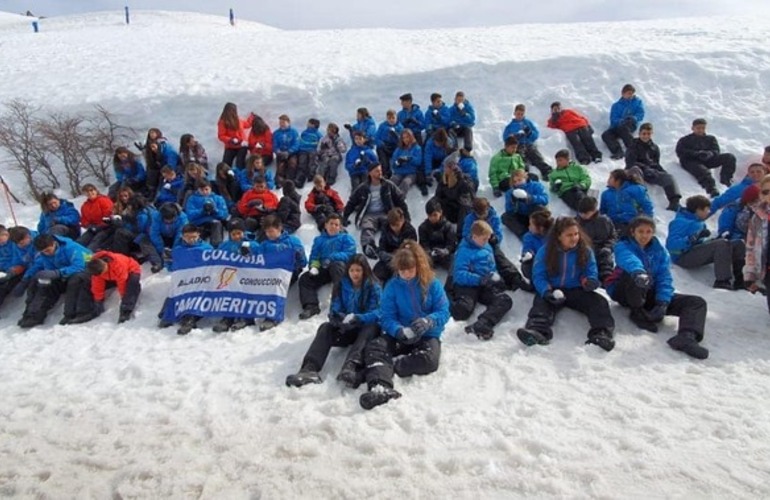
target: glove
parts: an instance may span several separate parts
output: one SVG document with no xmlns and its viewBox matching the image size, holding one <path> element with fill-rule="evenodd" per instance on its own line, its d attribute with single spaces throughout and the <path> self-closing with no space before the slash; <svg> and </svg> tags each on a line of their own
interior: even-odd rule
<svg viewBox="0 0 770 500">
<path fill-rule="evenodd" d="M 87 231 L 90 233 L 94 233 L 96 232 L 98 228 L 95 226 L 94 225 L 90 225 L 89 227 L 88 225 Z"/>
<path fill-rule="evenodd" d="M 349 313 L 343 318 L 342 323 L 348 325 L 353 323 L 357 320 L 356 314 L 352 313 Z"/>
<path fill-rule="evenodd" d="M 581 285 L 583 290 L 591 292 L 596 290 L 601 286 L 601 282 L 597 279 L 593 278 L 585 278 L 581 281 Z"/>
<path fill-rule="evenodd" d="M 241 147 L 248 147 L 248 141 L 245 141 L 245 140 L 241 142 Z"/>
<path fill-rule="evenodd" d="M 492 272 L 482 277 L 480 281 L 480 286 L 484 286 L 493 285 L 501 281 L 500 275 L 496 272 Z"/>
<path fill-rule="evenodd" d="M 255 145 L 255 149 L 262 149 L 264 147 L 262 143 L 261 142 L 257 142 Z"/>
<path fill-rule="evenodd" d="M 552 185 L 553 185 L 554 190 L 560 190 L 558 189 L 562 186 L 563 182 L 561 179 L 558 179 L 554 181 Z"/>
<path fill-rule="evenodd" d="M 526 251 L 521 257 L 520 262 L 527 262 L 533 259 L 533 253 L 529 251 Z"/>
<path fill-rule="evenodd" d="M 528 194 L 525 190 L 520 188 L 515 188 L 512 193 L 513 197 L 517 198 L 518 199 L 524 199 L 528 198 Z"/>
<path fill-rule="evenodd" d="M 403 344 L 408 345 L 416 343 L 420 339 L 420 335 L 416 334 L 412 329 L 407 327 L 399 329 L 396 336 L 397 341 Z"/>
<path fill-rule="evenodd" d="M 463 110 L 465 106 L 463 102 L 462 102 L 458 104 L 457 103 L 457 107 L 459 110 Z"/>
<path fill-rule="evenodd" d="M 352 125 L 348 123 L 346 123 L 345 125 L 344 123 L 344 128 L 349 131 L 352 130 Z"/>
<path fill-rule="evenodd" d="M 433 248 L 430 253 L 431 257 L 435 259 L 438 258 L 444 258 L 448 256 L 449 256 L 449 250 L 445 248 Z"/>
<path fill-rule="evenodd" d="M 333 325 L 338 327 L 342 324 L 345 317 L 345 315 L 341 313 L 337 312 L 330 312 L 328 318 L 329 316 L 329 322 Z"/>
<path fill-rule="evenodd" d="M 317 276 L 319 273 L 319 269 L 316 267 L 311 267 L 308 272 L 312 276 Z"/>
<path fill-rule="evenodd" d="M 706 228 L 705 228 L 699 232 L 696 237 L 697 240 L 708 238 L 711 234 L 710 230 Z"/>
<path fill-rule="evenodd" d="M 638 272 L 633 275 L 633 281 L 636 286 L 643 289 L 647 289 L 651 286 L 652 280 L 648 274 L 642 272 Z"/>
<path fill-rule="evenodd" d="M 315 201 L 316 205 L 325 205 L 329 203 L 329 198 L 323 193 L 317 193 L 315 196 Z"/>
<path fill-rule="evenodd" d="M 502 192 L 499 188 L 493 188 L 493 193 L 494 197 L 498 197 L 502 196 L 503 193 Z"/>
<path fill-rule="evenodd" d="M 489 239 L 489 244 L 493 246 L 498 244 L 498 239 L 496 235 L 494 234 L 492 234 Z"/>
<path fill-rule="evenodd" d="M 345 217 L 341 220 L 341 222 L 344 227 L 348 227 L 350 224 L 349 218 Z"/>
<path fill-rule="evenodd" d="M 530 135 L 531 131 L 531 128 L 528 126 L 524 126 L 523 128 L 522 126 L 521 132 L 523 132 L 523 135 L 527 136 Z"/>
<path fill-rule="evenodd" d="M 214 205 L 212 202 L 208 201 L 203 205 L 203 212 L 208 215 L 213 214 L 214 212 Z"/>
<path fill-rule="evenodd" d="M 261 209 L 264 205 L 264 201 L 260 199 L 256 199 L 251 201 L 247 204 L 248 207 Z"/>
<path fill-rule="evenodd" d="M 637 127 L 636 126 L 636 119 L 632 116 L 628 116 L 623 119 L 623 122 L 627 125 L 633 128 Z"/>
<path fill-rule="evenodd" d="M 20 297 L 24 294 L 30 283 L 30 279 L 24 279 L 17 284 L 12 291 L 12 295 L 15 297 Z"/>
<path fill-rule="evenodd" d="M 557 289 L 555 290 L 550 290 L 545 294 L 543 298 L 548 302 L 553 305 L 558 306 L 563 304 L 566 300 L 564 294 L 561 290 Z"/>
<path fill-rule="evenodd" d="M 172 185 L 170 183 L 166 183 L 161 187 L 165 190 L 170 190 L 172 189 Z"/>
<path fill-rule="evenodd" d="M 58 270 L 42 270 L 37 272 L 35 276 L 39 283 L 44 284 L 43 282 L 48 281 L 48 283 L 61 277 L 61 272 Z"/>
<path fill-rule="evenodd" d="M 227 174 L 229 177 L 233 177 L 235 176 L 235 172 L 231 169 L 230 168 L 227 172 Z"/>
<path fill-rule="evenodd" d="M 250 254 L 251 252 L 250 243 L 248 242 L 243 242 L 240 247 L 239 251 L 241 255 L 246 256 Z"/>
<path fill-rule="evenodd" d="M 138 150 L 143 151 L 145 147 L 146 146 L 142 143 L 138 141 L 135 141 L 133 144 Z"/>
<path fill-rule="evenodd" d="M 426 333 L 429 330 L 435 326 L 433 320 L 427 317 L 422 317 L 416 319 L 411 323 L 410 328 L 416 335 L 420 337 Z"/>
<path fill-rule="evenodd" d="M 96 301 L 94 305 L 94 311 L 97 316 L 98 316 L 104 313 L 105 309 L 104 302 L 102 301 Z"/>
<path fill-rule="evenodd" d="M 231 138 L 230 143 L 234 145 L 238 145 L 242 142 L 239 139 L 234 137 L 235 138 Z"/>
<path fill-rule="evenodd" d="M 172 249 L 170 248 L 164 248 L 163 253 L 163 258 L 166 260 L 171 260 L 172 256 Z"/>
<path fill-rule="evenodd" d="M 719 238 L 729 240 L 731 234 L 729 230 L 725 230 L 727 231 L 723 231 L 719 236 Z"/>
<path fill-rule="evenodd" d="M 4 282 L 8 280 L 11 275 L 8 273 L 0 271 L 0 282 Z"/>
<path fill-rule="evenodd" d="M 396 162 L 398 165 L 402 165 L 408 162 L 409 161 L 408 157 L 399 157 Z"/>
<path fill-rule="evenodd" d="M 361 165 L 362 161 L 361 159 L 356 159 L 354 163 L 355 166 L 357 166 Z"/>
<path fill-rule="evenodd" d="M 434 116 L 438 114 L 438 110 L 437 109 L 434 109 L 433 108 L 432 113 Z"/>
<path fill-rule="evenodd" d="M 662 321 L 666 313 L 668 307 L 668 303 L 663 301 L 657 301 L 655 305 L 651 310 L 647 312 L 647 315 L 650 320 L 654 322 L 658 322 Z"/>
<path fill-rule="evenodd" d="M 526 134 L 522 128 L 522 130 L 517 131 L 515 135 L 519 137 L 524 137 Z"/>
</svg>

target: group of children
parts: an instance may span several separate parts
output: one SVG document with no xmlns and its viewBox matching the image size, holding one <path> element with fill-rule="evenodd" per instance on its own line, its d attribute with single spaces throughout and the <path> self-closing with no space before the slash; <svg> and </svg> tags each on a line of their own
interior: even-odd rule
<svg viewBox="0 0 770 500">
<path fill-rule="evenodd" d="M 86 199 L 79 212 L 72 203 L 48 192 L 41 200 L 42 212 L 36 233 L 24 227 L 0 228 L 0 304 L 7 295 L 28 295 L 20 327 L 38 326 L 62 294 L 65 298 L 63 324 L 84 323 L 102 314 L 106 287 L 115 283 L 122 298 L 118 322 L 129 320 L 140 292 L 141 262 L 148 261 L 152 273 L 173 269 L 173 248 L 203 249 L 215 247 L 242 254 L 289 249 L 296 255 L 291 284 L 298 283 L 302 321 L 321 313 L 320 288 L 333 285 L 328 320 L 320 326 L 298 372 L 286 378 L 292 387 L 321 381 L 320 373 L 331 346 L 351 346 L 337 379 L 354 388 L 366 381 L 369 390 L 361 396 L 361 406 L 368 409 L 400 396 L 393 386 L 393 375 L 427 374 L 439 368 L 442 329 L 450 317 L 467 322 L 479 302 L 487 308 L 465 327 L 466 332 L 488 341 L 513 304 L 510 292 L 520 289 L 534 293 L 533 304 L 517 336 L 526 345 L 549 344 L 556 313 L 566 306 L 588 316 L 587 342 L 610 352 L 614 347 L 614 321 L 601 287 L 612 300 L 630 309 L 629 318 L 640 328 L 654 332 L 665 315 L 680 316 L 678 332 L 669 341 L 670 347 L 702 360 L 709 354 L 702 345 L 707 307 L 703 298 L 674 293 L 670 263 L 689 269 L 714 262 L 715 288 L 760 290 L 768 285 L 767 260 L 770 149 L 766 151 L 767 162 L 751 164 L 747 178 L 731 187 L 736 158 L 720 152 L 715 138 L 705 134 L 705 120 L 694 120 L 691 133 L 676 145 L 682 167 L 694 175 L 712 198 L 696 194 L 680 205 L 681 194 L 675 180 L 660 164 L 660 151 L 652 141 L 652 125 L 643 122 L 644 106 L 629 84 L 610 111 L 610 128 L 601 135 L 614 160 L 625 158 L 625 168 L 612 170 L 599 199 L 589 193 L 592 179 L 585 165 L 603 160 L 587 118 L 554 102 L 548 126 L 564 131 L 578 161 L 565 149 L 557 151 L 552 168 L 537 149 L 538 130 L 520 103 L 503 133 L 503 148 L 491 158 L 488 173 L 493 196 L 504 197 L 504 211 L 499 215 L 488 199 L 478 195 L 478 167 L 472 153 L 475 110 L 461 91 L 448 107 L 436 93 L 424 113 L 408 93 L 401 96 L 401 110 L 390 110 L 378 127 L 366 108 L 357 109 L 355 123 L 344 124 L 352 143 L 349 149 L 334 123 L 322 135 L 318 119 L 310 119 L 304 132 L 295 131 L 288 116 L 282 115 L 274 132 L 256 113 L 240 119 L 235 104 L 226 103 L 217 127 L 224 149 L 222 161 L 210 172 L 206 151 L 190 133 L 182 136 L 178 152 L 156 127 L 149 130 L 139 156 L 121 146 L 114 154 L 116 181 L 105 196 L 91 183 L 83 188 Z M 654 208 L 644 183 L 661 185 L 675 214 L 665 244 L 655 236 Z M 435 192 L 425 205 L 426 219 L 415 228 L 405 199 L 413 184 L 426 196 L 435 184 Z M 300 226 L 302 205 L 319 229 L 309 255 L 293 232 Z M 523 241 L 519 268 L 501 251 L 505 227 Z M 351 182 L 351 195 L 346 202 L 333 187 L 343 160 Z M 253 319 L 227 317 L 215 322 L 214 331 L 238 330 L 254 323 Z M 559 196 L 578 216 L 553 217 L 549 209 L 550 195 Z M 720 210 L 718 237 L 712 239 L 703 221 Z M 201 318 L 190 315 L 180 318 L 178 334 L 188 334 Z M 720 181 L 730 188 L 720 196 L 709 170 L 720 167 Z M 361 235 L 359 244 L 346 230 L 352 218 Z M 437 266 L 449 271 L 443 286 L 434 275 Z M 298 191 L 309 180 L 313 182 L 303 205 Z M 274 328 L 275 321 L 262 320 L 260 330 Z"/>
</svg>

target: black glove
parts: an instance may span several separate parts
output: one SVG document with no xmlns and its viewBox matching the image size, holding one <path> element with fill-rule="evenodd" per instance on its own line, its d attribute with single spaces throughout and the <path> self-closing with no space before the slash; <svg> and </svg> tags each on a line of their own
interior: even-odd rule
<svg viewBox="0 0 770 500">
<path fill-rule="evenodd" d="M 351 129 L 352 131 L 352 125 L 348 123 L 347 123 L 343 125 L 345 129 L 350 131 Z"/>
<path fill-rule="evenodd" d="M 30 279 L 22 279 L 13 289 L 11 294 L 15 297 L 21 297 L 26 291 L 30 283 Z"/>
<path fill-rule="evenodd" d="M 591 292 L 596 290 L 601 286 L 601 282 L 597 279 L 593 278 L 586 278 L 582 280 L 581 287 L 582 285 L 583 290 Z"/>
<path fill-rule="evenodd" d="M 668 307 L 668 303 L 661 301 L 657 301 L 655 305 L 647 314 L 649 319 L 654 322 L 658 322 L 662 321 L 666 313 Z"/>
<path fill-rule="evenodd" d="M 697 152 L 696 157 L 701 161 L 708 161 L 713 158 L 716 154 L 712 151 L 706 150 L 702 150 Z"/>
<path fill-rule="evenodd" d="M 209 201 L 208 201 L 204 203 L 203 208 L 203 212 L 208 215 L 210 215 L 214 213 L 214 209 L 215 209 L 213 202 Z"/>
<path fill-rule="evenodd" d="M 142 143 L 138 141 L 136 141 L 133 143 L 136 148 L 141 151 L 144 151 L 145 145 Z"/>
<path fill-rule="evenodd" d="M 525 136 L 526 136 L 530 135 L 531 131 L 531 128 L 528 126 L 523 126 L 521 130 Z"/>
<path fill-rule="evenodd" d="M 416 333 L 412 328 L 407 327 L 399 329 L 397 333 L 396 338 L 399 342 L 406 345 L 410 345 L 416 343 L 420 340 L 421 336 Z"/>
<path fill-rule="evenodd" d="M 633 116 L 629 116 L 623 119 L 623 123 L 629 127 L 634 128 L 636 127 L 636 120 Z"/>
<path fill-rule="evenodd" d="M 633 274 L 633 281 L 636 286 L 643 289 L 648 289 L 651 285 L 652 281 L 650 276 L 643 272 L 638 272 Z"/>
<path fill-rule="evenodd" d="M 489 239 L 489 244 L 493 246 L 497 245 L 499 242 L 498 237 L 494 234 L 492 234 Z"/>
<path fill-rule="evenodd" d="M 421 336 L 428 332 L 430 329 L 434 327 L 434 323 L 432 319 L 428 317 L 423 317 L 415 319 L 410 326 L 413 332 L 419 336 Z"/>
<path fill-rule="evenodd" d="M 409 160 L 408 157 L 399 157 L 396 162 L 398 165 L 402 165 L 406 164 Z"/>
<path fill-rule="evenodd" d="M 435 259 L 438 258 L 440 259 L 449 256 L 449 250 L 445 248 L 433 248 L 430 253 L 431 257 Z"/>
<path fill-rule="evenodd" d="M 493 188 L 493 196 L 495 197 L 499 197 L 503 195 L 503 192 L 498 188 Z"/>
<path fill-rule="evenodd" d="M 553 182 L 553 186 L 555 190 L 560 190 L 558 189 L 562 186 L 563 182 L 561 179 L 558 179 Z"/>
<path fill-rule="evenodd" d="M 172 257 L 172 249 L 170 248 L 164 248 L 163 253 L 163 259 L 166 260 L 170 261 Z"/>
<path fill-rule="evenodd" d="M 341 313 L 334 312 L 330 312 L 328 317 L 330 322 L 333 326 L 338 327 L 341 325 L 343 320 L 344 320 L 345 314 Z"/>
<path fill-rule="evenodd" d="M 350 221 L 348 217 L 343 217 L 341 221 L 341 222 L 344 227 L 348 227 L 350 225 Z"/>
<path fill-rule="evenodd" d="M 328 204 L 330 200 L 329 199 L 327 195 L 324 193 L 320 192 L 315 194 L 315 201 L 316 205 L 323 205 Z"/>
<path fill-rule="evenodd" d="M 549 290 L 543 297 L 546 301 L 553 305 L 558 306 L 564 304 L 566 298 L 561 290 Z"/>
<path fill-rule="evenodd" d="M 705 228 L 699 232 L 696 237 L 697 240 L 708 238 L 711 234 L 710 230 L 706 228 Z"/>
<path fill-rule="evenodd" d="M 102 301 L 96 301 L 94 304 L 94 311 L 97 316 L 98 316 L 104 313 L 105 309 L 104 302 Z"/>
<path fill-rule="evenodd" d="M 241 255 L 246 256 L 250 255 L 251 251 L 250 246 L 247 244 L 240 246 L 239 252 Z"/>
</svg>

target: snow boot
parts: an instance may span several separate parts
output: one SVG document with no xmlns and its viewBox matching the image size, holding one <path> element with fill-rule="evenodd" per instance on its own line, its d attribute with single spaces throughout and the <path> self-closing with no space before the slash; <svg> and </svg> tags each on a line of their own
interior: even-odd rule
<svg viewBox="0 0 770 500">
<path fill-rule="evenodd" d="M 363 370 L 359 370 L 359 364 L 353 361 L 346 361 L 343 365 L 339 374 L 337 375 L 336 380 L 344 383 L 349 388 L 358 388 L 364 381 L 364 375 Z"/>
<path fill-rule="evenodd" d="M 549 341 L 544 335 L 536 330 L 529 328 L 521 328 L 517 330 L 517 336 L 521 342 L 528 346 L 531 346 L 536 344 L 543 345 L 548 345 Z"/>
<path fill-rule="evenodd" d="M 73 318 L 74 317 L 70 316 L 64 315 L 59 322 L 59 325 L 67 325 L 71 323 Z"/>
<path fill-rule="evenodd" d="M 656 324 L 650 320 L 647 314 L 641 307 L 637 309 L 632 309 L 629 318 L 638 328 L 654 333 L 658 333 L 658 328 Z"/>
<path fill-rule="evenodd" d="M 273 320 L 265 319 L 267 320 L 262 321 L 259 328 L 261 332 L 263 332 L 271 329 L 277 326 L 279 323 Z"/>
<path fill-rule="evenodd" d="M 320 308 L 315 304 L 311 304 L 304 307 L 302 312 L 298 315 L 300 320 L 305 320 L 310 318 L 321 313 Z"/>
<path fill-rule="evenodd" d="M 190 333 L 197 325 L 197 320 L 193 317 L 187 316 L 182 318 L 180 325 L 177 331 L 177 335 L 186 335 Z"/>
<path fill-rule="evenodd" d="M 81 324 L 90 321 L 96 317 L 96 313 L 90 312 L 81 314 L 75 316 L 70 319 L 68 324 Z"/>
<path fill-rule="evenodd" d="M 391 388 L 381 385 L 375 385 L 367 392 L 363 393 L 360 397 L 359 402 L 361 407 L 366 410 L 370 410 L 375 407 L 386 403 L 392 399 L 396 399 L 401 397 L 401 394 L 397 391 Z"/>
<path fill-rule="evenodd" d="M 377 249 L 373 246 L 375 245 L 368 244 L 363 246 L 363 251 L 364 255 L 368 258 L 373 260 L 377 260 L 378 258 Z"/>
<path fill-rule="evenodd" d="M 158 328 L 162 329 L 167 328 L 173 325 L 173 323 L 174 322 L 163 319 L 160 319 L 158 323 Z"/>
<path fill-rule="evenodd" d="M 242 319 L 237 319 L 233 321 L 230 327 L 231 332 L 232 331 L 237 331 L 245 328 L 250 325 L 254 324 L 251 320 L 240 318 Z"/>
<path fill-rule="evenodd" d="M 680 332 L 676 335 L 668 340 L 668 344 L 675 350 L 681 351 L 690 356 L 697 359 L 704 360 L 708 358 L 709 354 L 709 350 L 701 346 L 700 346 L 696 339 L 695 334 L 691 332 Z"/>
<path fill-rule="evenodd" d="M 608 352 L 612 351 L 615 346 L 615 342 L 609 332 L 602 330 L 594 333 L 590 333 L 586 342 L 586 344 L 592 344 L 596 345 L 600 347 L 604 350 Z"/>
<path fill-rule="evenodd" d="M 118 324 L 120 324 L 130 320 L 131 316 L 131 311 L 121 311 L 119 315 Z"/>
<path fill-rule="evenodd" d="M 728 278 L 725 280 L 716 280 L 713 285 L 713 288 L 718 289 L 730 290 L 732 291 L 733 290 L 733 286 Z"/>
<path fill-rule="evenodd" d="M 26 316 L 21 318 L 17 324 L 20 327 L 26 329 L 34 327 L 40 325 L 44 323 L 44 319 L 34 315 Z"/>
<path fill-rule="evenodd" d="M 220 333 L 228 331 L 233 323 L 233 320 L 230 318 L 222 318 L 213 326 L 212 330 L 217 333 Z"/>
<path fill-rule="evenodd" d="M 494 333 L 493 329 L 484 322 L 482 321 L 477 321 L 472 324 L 465 327 L 465 332 L 469 334 L 474 334 L 481 340 L 489 340 L 493 337 Z"/>
<path fill-rule="evenodd" d="M 285 383 L 290 387 L 300 387 L 312 383 L 319 384 L 323 382 L 318 372 L 309 368 L 303 367 L 298 373 L 287 376 Z"/>
</svg>

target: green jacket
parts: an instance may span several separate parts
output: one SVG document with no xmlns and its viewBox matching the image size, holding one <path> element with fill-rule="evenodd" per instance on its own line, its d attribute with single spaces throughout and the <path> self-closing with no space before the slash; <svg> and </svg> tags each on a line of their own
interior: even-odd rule
<svg viewBox="0 0 770 500">
<path fill-rule="evenodd" d="M 549 176 L 550 187 L 551 191 L 556 192 L 558 196 L 562 196 L 566 192 L 576 186 L 585 191 L 589 189 L 591 185 L 591 179 L 587 170 L 581 165 L 571 160 L 567 167 L 554 169 Z M 556 184 L 560 180 L 563 182 L 557 188 Z"/>
<path fill-rule="evenodd" d="M 493 189 L 497 189 L 502 180 L 510 178 L 511 174 L 514 170 L 525 170 L 525 164 L 521 156 L 517 152 L 510 156 L 503 150 L 501 150 L 493 156 L 490 161 L 489 172 L 489 177 L 490 183 Z"/>
</svg>

